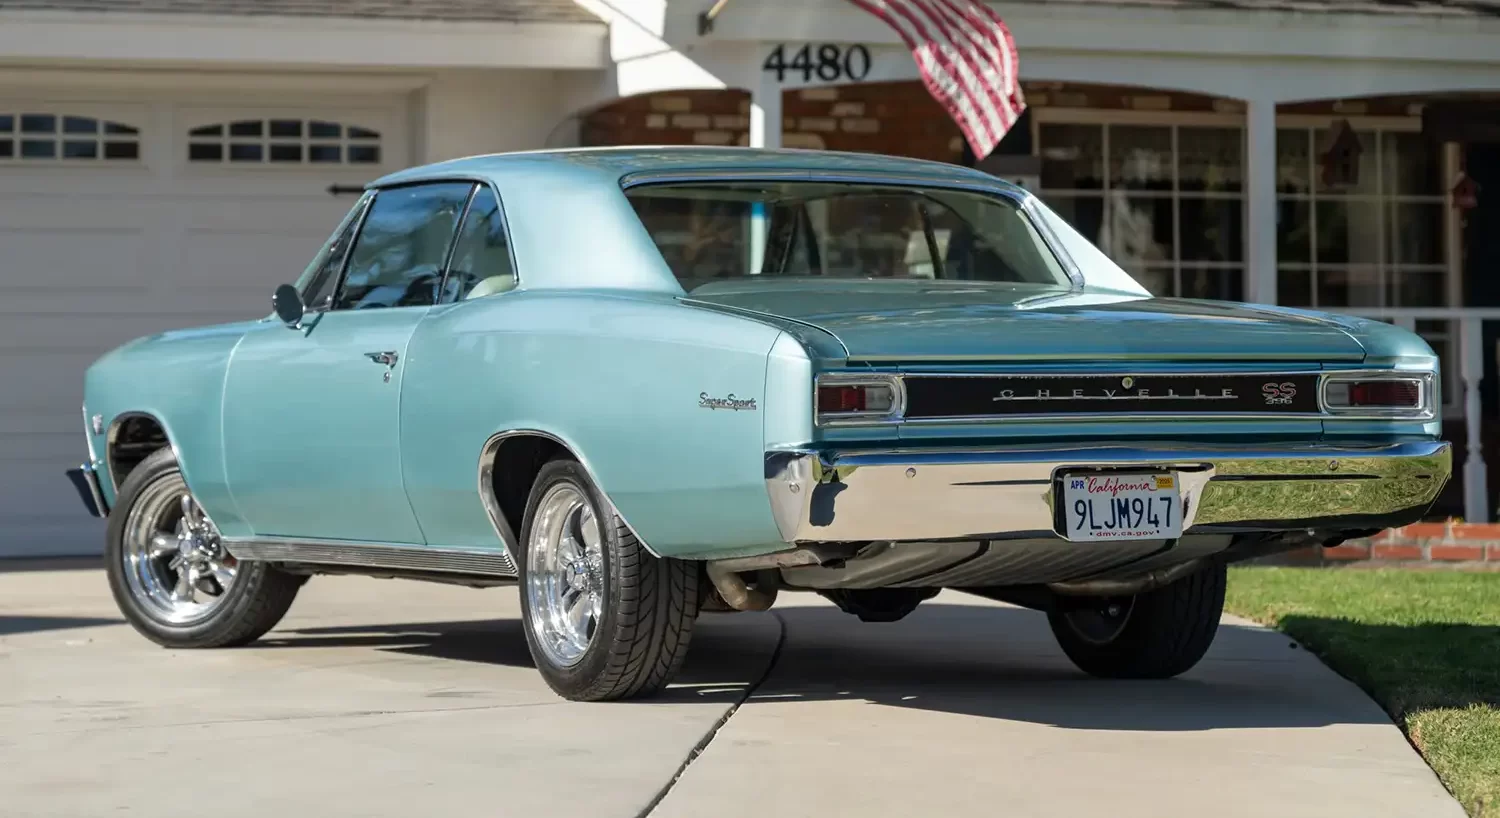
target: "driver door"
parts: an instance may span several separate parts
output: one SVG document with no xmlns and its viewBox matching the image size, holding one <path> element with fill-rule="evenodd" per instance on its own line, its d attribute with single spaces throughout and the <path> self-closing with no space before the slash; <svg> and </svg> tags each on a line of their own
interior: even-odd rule
<svg viewBox="0 0 1500 818">
<path fill-rule="evenodd" d="M 474 185 L 467 182 L 442 182 L 383 189 L 364 205 L 366 209 L 328 249 L 301 292 L 309 311 L 298 329 L 273 320 L 248 332 L 234 353 L 226 378 L 224 401 L 224 455 L 228 485 L 244 519 L 258 536 L 412 544 L 424 541 L 403 485 L 399 446 L 399 400 L 409 339 L 438 297 L 447 256 L 461 214 Z"/>
</svg>

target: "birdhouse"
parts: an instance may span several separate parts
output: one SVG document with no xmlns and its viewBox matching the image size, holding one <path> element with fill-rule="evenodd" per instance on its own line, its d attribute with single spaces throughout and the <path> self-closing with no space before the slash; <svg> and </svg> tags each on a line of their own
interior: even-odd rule
<svg viewBox="0 0 1500 818">
<path fill-rule="evenodd" d="M 1477 207 L 1477 199 L 1480 189 L 1480 185 L 1464 173 L 1460 173 L 1457 181 L 1450 191 L 1452 207 L 1457 210 L 1468 210 Z"/>
<path fill-rule="evenodd" d="M 1325 188 L 1343 188 L 1358 186 L 1360 159 L 1364 149 L 1358 137 L 1347 120 L 1339 120 L 1334 126 L 1334 134 L 1333 141 L 1321 157 L 1322 182 Z"/>
</svg>

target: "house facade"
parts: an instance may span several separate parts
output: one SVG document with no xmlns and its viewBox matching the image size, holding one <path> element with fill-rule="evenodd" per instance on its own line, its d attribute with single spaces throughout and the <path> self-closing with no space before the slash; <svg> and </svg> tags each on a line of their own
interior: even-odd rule
<svg viewBox="0 0 1500 818">
<path fill-rule="evenodd" d="M 973 165 L 957 129 L 921 88 L 912 59 L 891 30 L 844 0 L 44 0 L 0 0 L 0 497 L 0 556 L 98 552 L 99 522 L 83 516 L 61 473 L 81 459 L 81 373 L 112 345 L 163 329 L 263 315 L 274 286 L 296 278 L 365 182 L 398 167 L 477 153 L 579 145 L 735 144 L 877 151 Z M 1029 112 L 981 166 L 1035 190 L 1155 293 L 1355 311 L 1410 326 L 1427 336 L 1445 359 L 1445 417 L 1464 469 L 1441 502 L 1441 513 L 1490 519 L 1487 420 L 1500 412 L 1494 385 L 1500 310 L 1500 2 L 1403 5 L 1367 0 L 1196 2 L 1045 0 L 995 4 L 1016 37 Z"/>
</svg>

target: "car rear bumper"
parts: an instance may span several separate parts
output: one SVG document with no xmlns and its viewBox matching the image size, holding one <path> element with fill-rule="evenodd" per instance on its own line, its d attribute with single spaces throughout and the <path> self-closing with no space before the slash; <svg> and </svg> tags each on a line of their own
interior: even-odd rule
<svg viewBox="0 0 1500 818">
<path fill-rule="evenodd" d="M 92 465 L 86 463 L 77 468 L 68 470 L 66 474 L 78 492 L 83 503 L 91 515 L 98 517 L 105 517 L 108 513 L 108 507 L 104 499 L 97 473 Z"/>
<path fill-rule="evenodd" d="M 1367 447 L 1320 445 L 1273 447 L 1190 446 L 1108 446 L 1065 448 L 864 450 L 771 452 L 766 456 L 766 480 L 778 526 L 786 542 L 908 542 L 1061 537 L 1052 501 L 1062 472 L 1079 469 L 1144 470 L 1177 474 L 1181 486 L 1184 534 L 1311 530 L 1346 531 L 1394 527 L 1419 520 L 1445 485 L 1451 473 L 1451 448 L 1447 442 L 1425 441 Z"/>
</svg>

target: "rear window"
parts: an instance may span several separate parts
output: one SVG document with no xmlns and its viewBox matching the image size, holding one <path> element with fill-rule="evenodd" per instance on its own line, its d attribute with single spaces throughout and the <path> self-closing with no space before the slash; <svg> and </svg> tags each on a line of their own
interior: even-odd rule
<svg viewBox="0 0 1500 818">
<path fill-rule="evenodd" d="M 1070 286 L 1067 275 L 1029 219 L 1011 199 L 948 189 L 807 182 L 734 181 L 644 185 L 628 189 L 625 194 L 684 290 L 723 280 L 772 277 L 963 280 Z"/>
</svg>

